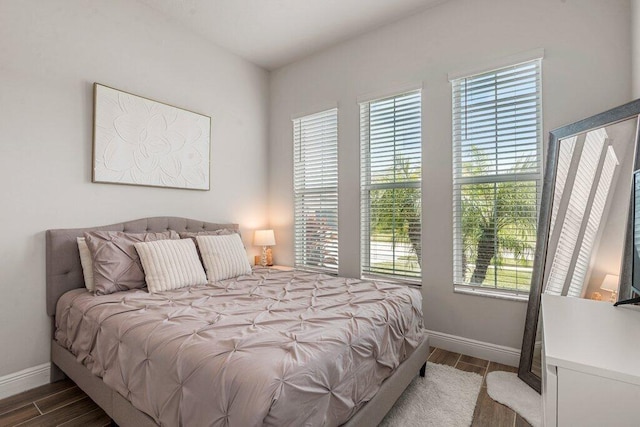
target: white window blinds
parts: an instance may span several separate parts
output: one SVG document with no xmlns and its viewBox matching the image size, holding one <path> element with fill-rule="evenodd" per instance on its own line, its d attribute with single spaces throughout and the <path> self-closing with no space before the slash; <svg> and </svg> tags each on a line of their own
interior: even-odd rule
<svg viewBox="0 0 640 427">
<path fill-rule="evenodd" d="M 337 109 L 332 109 L 293 120 L 294 142 L 294 187 L 295 209 L 295 267 L 338 273 L 338 192 Z"/>
<path fill-rule="evenodd" d="M 421 276 L 421 152 L 422 139 L 421 130 L 421 91 L 414 91 L 396 96 L 360 104 L 361 155 L 361 263 L 363 276 L 376 275 L 407 280 L 419 280 Z"/>
<path fill-rule="evenodd" d="M 537 221 L 542 172 L 541 59 L 524 63 L 452 81 L 453 127 L 454 281 L 456 285 L 463 285 L 527 295 L 529 291 L 535 247 Z"/>
</svg>

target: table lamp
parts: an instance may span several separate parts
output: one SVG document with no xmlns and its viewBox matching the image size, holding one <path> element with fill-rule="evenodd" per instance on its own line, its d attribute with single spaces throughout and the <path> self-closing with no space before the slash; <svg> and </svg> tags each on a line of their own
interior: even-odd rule
<svg viewBox="0 0 640 427">
<path fill-rule="evenodd" d="M 268 254 L 271 250 L 268 246 L 274 246 L 275 242 L 274 231 L 270 229 L 266 230 L 256 230 L 254 236 L 254 245 L 258 246 L 262 246 L 262 251 L 260 261 L 260 265 L 264 266 L 273 265 L 272 260 L 270 263 L 268 259 Z"/>
<path fill-rule="evenodd" d="M 619 280 L 619 276 L 611 274 L 606 274 L 601 284 L 600 289 L 611 292 L 611 296 L 610 301 L 615 302 L 618 300 L 616 295 L 618 290 Z"/>
</svg>

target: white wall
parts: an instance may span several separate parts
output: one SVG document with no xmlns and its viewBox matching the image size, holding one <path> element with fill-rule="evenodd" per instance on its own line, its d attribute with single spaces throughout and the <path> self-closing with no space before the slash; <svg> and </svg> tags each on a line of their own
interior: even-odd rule
<svg viewBox="0 0 640 427">
<path fill-rule="evenodd" d="M 640 0 L 631 0 L 631 21 L 632 25 L 631 29 L 632 47 L 631 57 L 632 59 L 632 95 L 633 99 L 640 98 Z"/>
<path fill-rule="evenodd" d="M 630 100 L 631 80 L 630 1 L 484 0 L 453 0 L 319 53 L 272 73 L 270 103 L 270 220 L 277 233 L 278 244 L 273 254 L 277 263 L 293 263 L 292 133 L 291 117 L 339 105 L 339 186 L 340 274 L 359 277 L 359 113 L 357 101 L 369 96 L 384 95 L 417 84 L 423 85 L 423 290 L 426 327 L 440 332 L 520 349 L 526 307 L 525 303 L 452 293 L 452 216 L 451 89 L 446 74 L 481 67 L 507 56 L 538 48 L 546 49 L 543 64 L 543 103 L 545 140 L 549 130 L 619 105 Z"/>
<path fill-rule="evenodd" d="M 0 222 L 3 226 L 0 253 L 0 376 L 49 361 L 50 323 L 45 311 L 45 270 L 44 231 L 51 228 L 92 226 L 151 216 L 170 215 L 213 221 L 238 221 L 245 231 L 245 243 L 252 250 L 249 230 L 267 224 L 267 177 L 268 73 L 176 26 L 146 6 L 130 0 L 91 1 L 1 0 L 0 9 Z M 205 192 L 91 183 L 92 111 L 92 85 L 94 81 L 212 116 L 212 156 L 211 191 Z"/>
</svg>

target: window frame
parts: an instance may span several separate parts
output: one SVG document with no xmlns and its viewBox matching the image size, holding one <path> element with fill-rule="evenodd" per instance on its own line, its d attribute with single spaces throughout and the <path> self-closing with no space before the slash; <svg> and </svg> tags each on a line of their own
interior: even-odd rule
<svg viewBox="0 0 640 427">
<path fill-rule="evenodd" d="M 453 152 L 452 161 L 453 165 L 452 174 L 453 252 L 453 282 L 454 292 L 478 295 L 510 300 L 527 301 L 531 290 L 510 289 L 498 286 L 490 287 L 485 285 L 469 283 L 464 283 L 464 278 L 461 279 L 459 271 L 462 267 L 462 217 L 461 213 L 462 205 L 463 186 L 473 184 L 482 184 L 521 183 L 533 182 L 536 193 L 536 208 L 535 213 L 536 229 L 534 233 L 534 240 L 537 233 L 540 209 L 543 175 L 544 146 L 543 141 L 542 63 L 542 54 L 510 63 L 504 63 L 482 71 L 466 75 L 457 75 L 450 79 L 452 86 L 452 148 Z M 461 160 L 461 154 L 457 154 L 455 150 L 461 150 L 463 146 L 463 139 L 456 136 L 456 123 L 463 119 L 459 116 L 462 110 L 456 100 L 456 87 L 462 81 L 492 74 L 496 75 L 500 72 L 529 64 L 535 64 L 536 70 L 536 140 L 536 172 L 514 173 L 489 173 L 471 177 L 462 177 L 463 162 Z M 493 258 L 489 266 L 494 266 L 495 262 Z M 496 161 L 495 168 L 499 167 L 500 163 Z M 499 102 L 499 98 L 494 100 L 495 105 Z"/>
<path fill-rule="evenodd" d="M 423 269 L 421 265 L 419 275 L 412 276 L 390 273 L 372 272 L 372 267 L 370 262 L 371 242 L 370 220 L 371 216 L 371 191 L 410 188 L 417 188 L 420 193 L 420 209 L 419 213 L 420 233 L 420 243 L 422 247 L 423 235 L 422 195 L 423 194 L 422 177 L 423 160 L 422 155 L 423 136 L 422 97 L 422 88 L 416 88 L 373 99 L 359 101 L 360 121 L 360 218 L 361 224 L 360 253 L 361 257 L 360 268 L 360 274 L 362 279 L 379 279 L 417 286 L 422 285 Z M 371 104 L 395 99 L 409 95 L 417 95 L 419 100 L 420 157 L 420 176 L 417 180 L 401 182 L 379 183 L 371 183 L 371 139 L 370 135 L 371 125 Z M 394 137 L 394 150 L 397 145 Z"/>
<path fill-rule="evenodd" d="M 296 117 L 292 119 L 293 152 L 293 187 L 294 209 L 294 268 L 334 275 L 338 275 L 339 265 L 339 193 L 338 148 L 339 140 L 338 127 L 339 119 L 337 107 L 332 107 L 317 112 Z M 335 239 L 331 239 L 331 244 L 335 246 L 335 267 L 329 267 L 325 265 L 309 265 L 310 258 L 308 254 L 311 250 L 308 246 L 313 244 L 313 239 L 303 242 L 308 234 L 305 230 L 309 223 L 303 218 L 299 218 L 300 213 L 305 210 L 301 200 L 307 195 L 327 195 L 335 200 L 332 216 L 335 216 L 335 226 L 329 231 L 335 233 Z M 328 140 L 334 145 L 331 155 L 335 158 L 331 169 L 336 171 L 326 178 L 335 181 L 335 185 L 307 188 L 304 180 L 298 181 L 298 174 L 305 172 L 304 167 L 309 165 L 297 159 L 304 149 L 318 150 Z M 302 133 L 302 127 L 306 124 L 312 127 L 332 116 L 331 121 L 333 136 L 329 139 L 312 140 L 310 146 L 302 147 L 305 142 Z M 321 166 L 323 181 L 325 169 Z M 315 225 L 311 223 L 311 229 Z"/>
</svg>

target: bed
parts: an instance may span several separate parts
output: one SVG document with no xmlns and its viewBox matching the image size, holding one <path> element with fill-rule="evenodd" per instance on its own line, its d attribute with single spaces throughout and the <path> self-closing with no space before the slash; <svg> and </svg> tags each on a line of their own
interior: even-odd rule
<svg viewBox="0 0 640 427">
<path fill-rule="evenodd" d="M 46 234 L 47 310 L 52 319 L 52 381 L 66 374 L 120 426 L 189 425 L 330 425 L 365 426 L 377 425 L 420 370 L 422 375 L 428 354 L 428 338 L 421 328 L 421 300 L 419 292 L 409 287 L 348 279 L 295 270 L 288 272 L 256 267 L 250 274 L 210 284 L 151 294 L 139 289 L 95 297 L 85 290 L 76 238 L 87 231 L 162 232 L 169 230 L 194 232 L 236 228 L 236 224 L 217 224 L 175 217 L 157 217 L 86 229 L 48 230 Z"/>
</svg>

